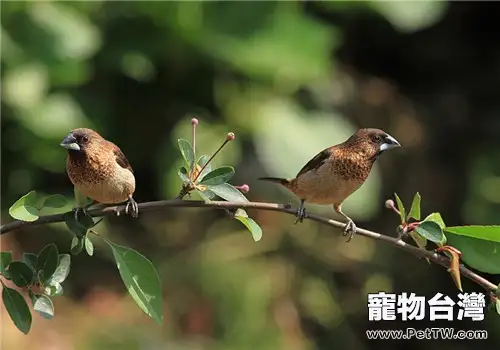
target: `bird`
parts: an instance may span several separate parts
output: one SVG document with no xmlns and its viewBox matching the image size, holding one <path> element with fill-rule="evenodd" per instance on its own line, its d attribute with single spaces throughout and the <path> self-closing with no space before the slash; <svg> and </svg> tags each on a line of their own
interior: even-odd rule
<svg viewBox="0 0 500 350">
<path fill-rule="evenodd" d="M 305 164 L 293 179 L 273 177 L 262 177 L 258 180 L 275 182 L 283 186 L 295 194 L 300 200 L 300 204 L 296 214 L 297 219 L 295 223 L 302 222 L 307 215 L 305 208 L 305 202 L 322 205 L 333 205 L 334 211 L 344 217 L 347 221 L 344 231 L 344 236 L 349 235 L 347 242 L 351 240 L 356 232 L 357 227 L 352 219 L 342 211 L 342 204 L 349 196 L 361 187 L 368 177 L 374 163 L 383 152 L 401 146 L 397 140 L 382 130 L 374 128 L 363 128 L 358 130 L 344 142 L 327 148 L 321 151 Z"/>
<path fill-rule="evenodd" d="M 110 204 L 117 204 L 127 201 L 125 212 L 137 219 L 139 212 L 138 206 L 133 197 L 136 186 L 134 172 L 129 162 L 119 147 L 101 136 L 98 132 L 88 128 L 77 128 L 70 131 L 63 139 L 59 145 L 68 150 L 66 161 L 66 170 L 69 178 L 75 188 L 75 192 L 92 199 L 92 203 L 82 208 L 77 206 L 74 210 L 77 222 L 79 211 L 84 211 L 91 205 L 95 203 Z"/>
</svg>

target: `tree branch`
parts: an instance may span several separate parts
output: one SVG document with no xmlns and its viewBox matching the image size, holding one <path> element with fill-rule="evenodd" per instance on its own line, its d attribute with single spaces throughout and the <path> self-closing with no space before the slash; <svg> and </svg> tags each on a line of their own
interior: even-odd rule
<svg viewBox="0 0 500 350">
<path fill-rule="evenodd" d="M 236 209 L 240 208 L 282 212 L 296 216 L 297 210 L 283 204 L 260 202 L 247 202 L 243 203 L 237 202 L 215 201 L 206 202 L 202 201 L 186 200 L 175 199 L 140 203 L 139 208 L 140 212 L 158 210 L 167 207 L 193 207 L 227 209 Z M 419 248 L 394 237 L 384 235 L 361 228 L 357 228 L 357 234 L 363 236 L 392 245 L 419 258 L 427 258 L 434 263 L 442 266 L 446 268 L 450 268 L 450 260 L 446 257 L 438 254 L 434 252 Z M 0 235 L 20 229 L 33 226 L 38 226 L 53 223 L 64 222 L 64 213 L 52 215 L 41 216 L 35 222 L 14 221 L 0 226 Z M 494 292 L 498 289 L 496 285 L 462 265 L 461 264 L 460 269 L 461 275 L 471 280 L 489 292 Z M 89 214 L 94 217 L 99 217 L 113 215 L 125 215 L 125 205 L 111 206 L 100 209 L 94 209 L 88 210 Z M 341 222 L 316 215 L 307 213 L 307 219 L 338 228 L 345 229 L 345 224 Z"/>
</svg>

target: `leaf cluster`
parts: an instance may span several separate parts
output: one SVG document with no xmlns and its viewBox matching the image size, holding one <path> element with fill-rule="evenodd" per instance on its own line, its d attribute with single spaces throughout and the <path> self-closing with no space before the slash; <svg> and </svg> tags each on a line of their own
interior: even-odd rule
<svg viewBox="0 0 500 350">
<path fill-rule="evenodd" d="M 69 254 L 59 254 L 56 244 L 47 244 L 38 254 L 28 253 L 24 253 L 21 260 L 13 260 L 11 251 L 0 252 L 0 273 L 4 279 L 9 280 L 18 287 L 27 291 L 34 310 L 46 319 L 51 319 L 54 315 L 54 306 L 51 297 L 58 296 L 63 294 L 63 289 L 62 284 L 67 277 L 70 271 L 71 258 Z M 17 290 L 9 287 L 2 281 L 2 299 L 7 311 L 17 328 L 24 333 L 27 334 L 31 328 L 32 318 L 30 310 L 23 295 Z"/>
<path fill-rule="evenodd" d="M 451 260 L 449 271 L 458 289 L 462 291 L 460 272 L 460 261 L 464 262 L 471 267 L 484 273 L 495 274 L 500 274 L 500 225 L 485 226 L 479 225 L 455 226 L 446 226 L 441 214 L 437 212 L 430 213 L 421 221 L 421 195 L 417 192 L 414 196 L 408 214 L 400 197 L 395 193 L 396 207 L 389 202 L 388 207 L 398 214 L 401 222 L 398 229 L 400 236 L 408 235 L 413 239 L 418 247 L 425 249 L 429 241 L 437 245 L 436 252 L 444 252 Z M 500 302 L 497 295 L 493 297 L 500 315 Z"/>
</svg>

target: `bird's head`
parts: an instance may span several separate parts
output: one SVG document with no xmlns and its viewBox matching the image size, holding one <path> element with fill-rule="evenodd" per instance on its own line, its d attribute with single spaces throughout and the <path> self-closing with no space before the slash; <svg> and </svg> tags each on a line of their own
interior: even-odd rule
<svg viewBox="0 0 500 350">
<path fill-rule="evenodd" d="M 63 139 L 59 145 L 67 149 L 71 152 L 86 152 L 90 148 L 97 144 L 102 138 L 98 133 L 90 129 L 86 128 L 80 128 L 72 130 L 68 135 L 66 135 Z"/>
<path fill-rule="evenodd" d="M 402 146 L 399 143 L 395 138 L 383 131 L 379 129 L 369 128 L 364 129 L 360 129 L 345 142 L 352 147 L 359 148 L 360 151 L 370 159 L 376 160 L 382 152 L 395 148 Z"/>
</svg>

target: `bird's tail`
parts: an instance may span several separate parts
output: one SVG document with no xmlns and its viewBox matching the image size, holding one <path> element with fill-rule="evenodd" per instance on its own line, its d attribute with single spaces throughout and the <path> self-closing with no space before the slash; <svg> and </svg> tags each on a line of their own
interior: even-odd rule
<svg viewBox="0 0 500 350">
<path fill-rule="evenodd" d="M 292 180 L 283 178 L 271 177 L 262 177 L 258 179 L 261 180 L 273 182 L 278 183 L 288 188 L 291 186 L 292 182 Z"/>
</svg>

